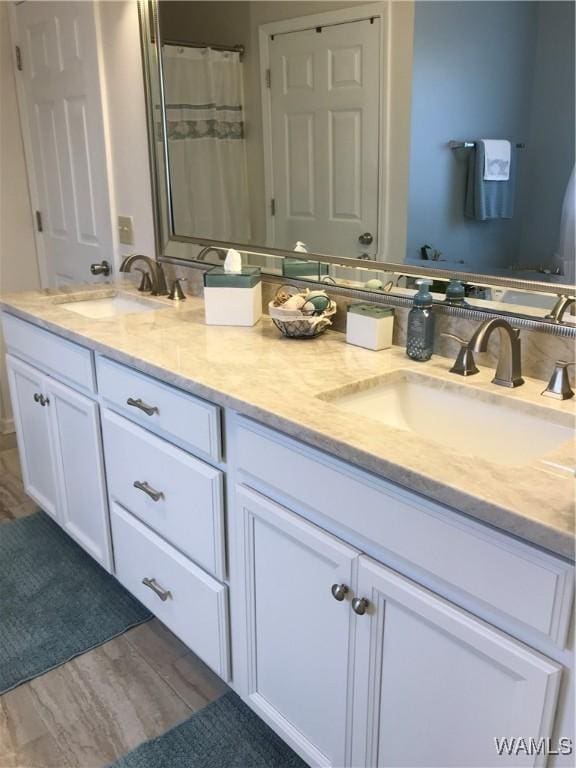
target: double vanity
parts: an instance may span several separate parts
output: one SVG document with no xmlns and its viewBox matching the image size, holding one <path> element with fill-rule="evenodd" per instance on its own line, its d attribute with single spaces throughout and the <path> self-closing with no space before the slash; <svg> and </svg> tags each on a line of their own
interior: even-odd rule
<svg viewBox="0 0 576 768">
<path fill-rule="evenodd" d="M 191 648 L 312 766 L 439 766 L 568 765 L 558 740 L 573 738 L 574 459 L 574 412 L 571 403 L 541 398 L 543 383 L 529 379 L 518 389 L 496 388 L 486 367 L 470 380 L 450 375 L 451 361 L 438 357 L 425 364 L 412 363 L 399 348 L 377 353 L 346 345 L 343 334 L 331 333 L 308 343 L 282 339 L 267 319 L 254 328 L 206 327 L 202 300 L 143 299 L 135 291 L 99 287 L 73 293 L 33 292 L 3 297 L 2 310 L 11 390 L 26 492 L 91 555 Z M 499 756 L 495 738 L 549 739 L 538 752 Z"/>
</svg>

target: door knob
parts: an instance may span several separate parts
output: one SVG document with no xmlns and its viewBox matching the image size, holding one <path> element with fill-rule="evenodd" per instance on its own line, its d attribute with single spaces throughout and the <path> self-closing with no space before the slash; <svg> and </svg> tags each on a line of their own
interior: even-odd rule
<svg viewBox="0 0 576 768">
<path fill-rule="evenodd" d="M 99 276 L 100 275 L 105 276 L 109 276 L 112 270 L 111 265 L 105 259 L 100 263 L 95 263 L 91 264 L 90 269 L 91 274 L 95 276 Z"/>
<path fill-rule="evenodd" d="M 331 588 L 331 592 L 333 597 L 338 601 L 343 601 L 349 590 L 349 588 L 344 584 L 333 584 Z"/>
<path fill-rule="evenodd" d="M 352 601 L 352 608 L 357 615 L 365 615 L 366 611 L 369 606 L 369 601 L 365 598 L 354 598 Z"/>
<path fill-rule="evenodd" d="M 366 232 L 362 234 L 358 237 L 358 239 L 359 243 L 366 246 L 371 245 L 373 241 L 373 236 L 370 232 Z"/>
</svg>

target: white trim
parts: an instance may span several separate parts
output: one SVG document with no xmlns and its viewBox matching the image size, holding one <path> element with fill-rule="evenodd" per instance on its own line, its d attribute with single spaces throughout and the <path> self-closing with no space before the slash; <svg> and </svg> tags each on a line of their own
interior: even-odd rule
<svg viewBox="0 0 576 768">
<path fill-rule="evenodd" d="M 109 89 L 104 58 L 105 49 L 103 40 L 102 21 L 100 3 L 93 3 L 93 16 L 96 41 L 97 62 L 99 77 L 99 98 L 102 115 L 104 149 L 106 161 L 106 182 L 109 203 L 108 207 L 111 235 L 113 274 L 117 274 L 122 260 L 121 255 L 121 245 L 119 240 L 118 217 L 118 211 L 114 181 L 113 140 L 112 124 L 109 107 Z"/>
<path fill-rule="evenodd" d="M 310 29 L 319 26 L 331 26 L 378 17 L 381 21 L 379 48 L 379 99 L 380 105 L 379 128 L 378 218 L 378 243 L 377 260 L 386 262 L 389 249 L 389 219 L 390 181 L 389 145 L 392 89 L 391 84 L 391 0 L 384 0 L 380 2 L 268 23 L 259 26 L 258 31 L 260 66 L 259 74 L 261 91 L 264 165 L 264 182 L 266 229 L 266 245 L 274 248 L 275 220 L 270 211 L 270 201 L 274 196 L 271 89 L 267 86 L 266 74 L 270 66 L 269 36 Z"/>
<path fill-rule="evenodd" d="M 31 206 L 30 212 L 41 285 L 43 289 L 49 287 L 49 271 L 43 237 L 37 229 L 34 212 L 42 209 L 35 170 L 33 156 L 31 138 L 31 127 L 29 121 L 22 72 L 13 66 L 21 131 L 23 142 L 30 202 Z M 10 38 L 13 51 L 17 44 L 22 51 L 22 45 L 19 38 L 18 29 L 18 23 L 16 15 L 16 4 L 10 3 L 8 13 Z M 11 59 L 14 60 L 12 51 Z"/>
</svg>

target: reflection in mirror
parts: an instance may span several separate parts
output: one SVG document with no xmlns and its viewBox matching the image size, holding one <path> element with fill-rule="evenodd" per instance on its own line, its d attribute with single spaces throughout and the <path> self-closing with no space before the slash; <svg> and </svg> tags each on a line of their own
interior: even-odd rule
<svg viewBox="0 0 576 768">
<path fill-rule="evenodd" d="M 397 267 L 373 276 L 365 269 L 371 260 L 412 267 L 414 275 L 436 273 L 441 301 L 451 272 L 466 273 L 466 300 L 511 304 L 544 317 L 556 303 L 554 285 L 574 284 L 574 3 L 562 0 L 408 0 L 388 3 L 237 0 L 175 2 L 160 0 L 159 19 L 165 112 L 155 123 L 158 167 L 168 157 L 168 185 L 159 184 L 166 255 L 198 258 L 197 240 L 236 243 L 247 251 L 272 249 L 298 252 L 290 258 L 252 254 L 248 259 L 272 274 L 309 279 L 329 279 L 358 288 L 375 279 L 390 290 L 413 290 L 413 277 L 401 276 Z M 358 267 L 307 261 L 304 252 L 358 260 Z M 526 281 L 522 288 L 491 287 L 490 276 Z M 550 283 L 550 293 L 530 294 L 530 282 Z M 220 263 L 220 254 L 212 250 L 201 257 L 208 263 Z"/>
<path fill-rule="evenodd" d="M 160 2 L 160 18 L 174 234 L 350 256 L 374 258 L 378 255 L 381 114 L 380 103 L 383 35 L 382 6 L 327 2 Z"/>
<path fill-rule="evenodd" d="M 424 2 L 416 4 L 412 77 L 412 101 L 408 214 L 407 263 L 434 258 L 442 268 L 496 274 L 514 270 L 514 276 L 541 279 L 541 272 L 562 272 L 565 282 L 574 282 L 574 3 L 568 2 Z"/>
</svg>

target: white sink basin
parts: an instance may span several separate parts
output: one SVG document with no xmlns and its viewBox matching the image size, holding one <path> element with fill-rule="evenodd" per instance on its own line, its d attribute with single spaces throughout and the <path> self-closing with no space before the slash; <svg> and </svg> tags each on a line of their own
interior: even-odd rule
<svg viewBox="0 0 576 768">
<path fill-rule="evenodd" d="M 133 314 L 157 310 L 164 307 L 154 302 L 149 302 L 144 299 L 138 299 L 127 296 L 116 295 L 94 299 L 82 299 L 74 301 L 64 301 L 58 305 L 67 310 L 91 319 L 108 319 L 120 315 Z"/>
<path fill-rule="evenodd" d="M 574 439 L 574 426 L 572 416 L 470 388 L 466 386 L 406 370 L 398 370 L 384 376 L 320 395 L 320 399 L 330 401 L 342 409 L 401 430 L 408 431 L 447 446 L 462 454 L 485 459 L 506 466 L 518 466 L 527 464 L 541 458 Z M 575 466 L 571 452 L 571 467 Z"/>
</svg>

